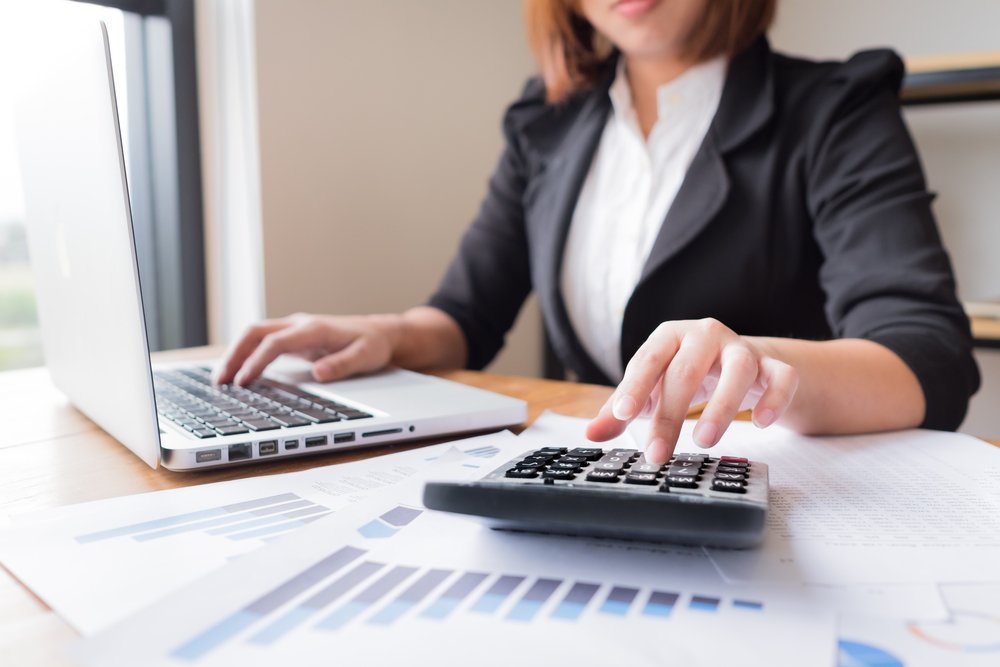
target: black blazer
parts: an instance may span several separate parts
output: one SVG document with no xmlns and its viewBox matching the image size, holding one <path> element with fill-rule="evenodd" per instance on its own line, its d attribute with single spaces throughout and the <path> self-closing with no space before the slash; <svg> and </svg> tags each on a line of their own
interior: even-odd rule
<svg viewBox="0 0 1000 667">
<path fill-rule="evenodd" d="M 925 428 L 956 429 L 979 382 L 967 319 L 956 297 L 950 262 L 941 244 L 919 160 L 899 111 L 898 92 L 904 70 L 900 58 L 890 51 L 863 51 L 844 63 L 817 63 L 773 53 L 764 37 L 732 59 L 717 114 L 667 215 L 623 317 L 620 355 L 625 364 L 661 321 L 714 317 L 742 335 L 791 337 L 804 339 L 865 338 L 891 348 L 917 375 L 926 399 Z M 536 290 L 550 340 L 563 365 L 585 382 L 612 383 L 583 349 L 570 324 L 559 286 L 564 246 L 576 202 L 611 108 L 607 92 L 615 69 L 610 61 L 603 83 L 558 105 L 546 104 L 541 80 L 529 80 L 521 99 L 508 108 L 504 122 L 506 146 L 479 213 L 430 304 L 453 316 L 468 341 L 468 367 L 481 369 L 495 356 L 529 292 Z"/>
</svg>

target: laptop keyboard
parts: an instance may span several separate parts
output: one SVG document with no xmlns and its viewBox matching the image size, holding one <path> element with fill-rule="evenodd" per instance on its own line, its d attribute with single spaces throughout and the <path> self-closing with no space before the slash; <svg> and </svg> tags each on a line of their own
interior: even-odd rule
<svg viewBox="0 0 1000 667">
<path fill-rule="evenodd" d="M 211 382 L 211 370 L 203 367 L 153 372 L 158 414 L 185 429 L 195 436 L 203 439 L 222 436 L 373 417 L 371 414 L 305 391 L 295 386 L 268 379 L 259 379 L 244 387 L 235 384 L 215 385 Z"/>
</svg>

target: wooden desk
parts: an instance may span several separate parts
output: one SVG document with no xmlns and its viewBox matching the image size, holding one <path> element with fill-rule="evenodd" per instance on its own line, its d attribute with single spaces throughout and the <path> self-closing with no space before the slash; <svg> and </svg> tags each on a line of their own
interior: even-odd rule
<svg viewBox="0 0 1000 667">
<path fill-rule="evenodd" d="M 53 387 L 44 368 L 0 373 L 0 515 L 125 495 L 266 474 L 283 473 L 370 457 L 420 445 L 401 445 L 340 453 L 200 473 L 176 473 L 165 470 L 152 470 L 69 405 L 65 397 Z M 77 636 L 71 628 L 5 570 L 0 568 L 0 662 L 4 665 L 57 667 L 72 665 L 62 655 L 65 646 Z M 443 377 L 523 399 L 529 402 L 529 423 L 547 408 L 569 415 L 592 416 L 612 392 L 607 387 L 461 371 L 439 373 Z M 194 359 L 217 355 L 217 350 L 203 349 L 158 356 L 164 360 L 173 358 Z"/>
</svg>

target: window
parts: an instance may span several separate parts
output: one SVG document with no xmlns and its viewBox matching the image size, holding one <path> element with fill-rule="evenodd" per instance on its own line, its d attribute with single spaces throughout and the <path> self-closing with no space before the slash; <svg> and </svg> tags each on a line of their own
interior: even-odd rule
<svg viewBox="0 0 1000 667">
<path fill-rule="evenodd" d="M 60 11 L 87 12 L 105 21 L 108 26 L 132 205 L 150 348 L 156 350 L 205 344 L 207 338 L 201 176 L 196 92 L 193 1 L 189 0 L 15 0 L 6 4 L 0 22 L 9 28 Z M 16 150 L 13 111 L 8 103 L 0 103 L 0 370 L 43 363 L 26 241 L 24 211 Z M 16 53 L 2 54 L 5 62 L 16 62 Z M 0 78 L 0 91 L 8 84 Z"/>
</svg>

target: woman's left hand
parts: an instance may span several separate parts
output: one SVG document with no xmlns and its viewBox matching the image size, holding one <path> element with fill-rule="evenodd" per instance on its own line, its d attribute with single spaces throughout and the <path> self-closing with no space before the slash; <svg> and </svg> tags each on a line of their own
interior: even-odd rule
<svg viewBox="0 0 1000 667">
<path fill-rule="evenodd" d="M 695 441 L 701 448 L 714 446 L 741 409 L 753 408 L 753 422 L 762 429 L 780 419 L 790 406 L 798 385 L 798 373 L 793 367 L 767 354 L 764 346 L 750 338 L 740 336 L 719 321 L 710 319 L 665 322 L 659 325 L 628 363 L 621 383 L 588 426 L 587 435 L 591 440 L 604 441 L 620 435 L 630 421 L 641 415 L 650 415 L 651 432 L 645 458 L 652 464 L 666 464 L 674 450 L 681 428 L 690 406 L 708 400 L 693 433 Z"/>
</svg>

